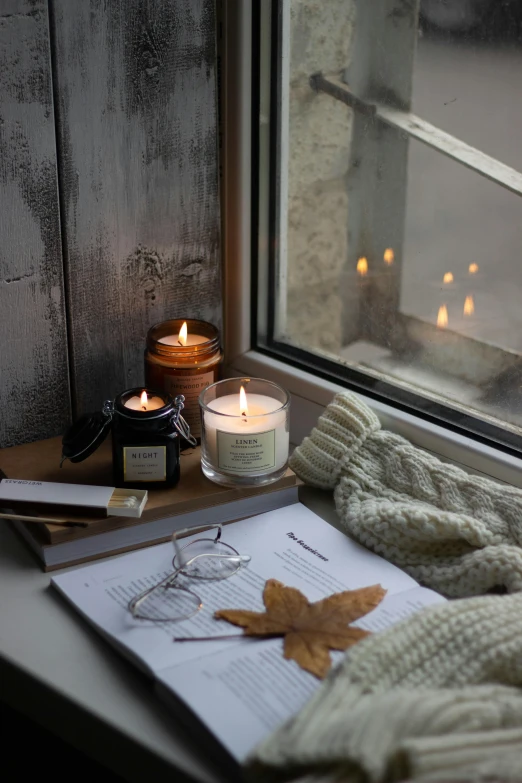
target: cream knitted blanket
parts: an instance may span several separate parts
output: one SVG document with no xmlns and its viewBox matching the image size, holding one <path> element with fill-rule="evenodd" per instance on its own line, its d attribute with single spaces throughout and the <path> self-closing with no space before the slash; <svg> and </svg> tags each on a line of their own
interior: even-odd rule
<svg viewBox="0 0 522 783">
<path fill-rule="evenodd" d="M 300 713 L 260 746 L 250 761 L 263 780 L 277 780 L 327 781 L 387 783 L 395 780 L 436 781 L 522 781 L 522 689 L 522 655 L 522 593 L 509 596 L 490 596 L 459 600 L 426 609 L 383 633 L 368 637 L 350 650 L 344 660 Z M 299 777 L 299 770 L 306 770 L 306 777 Z"/>
<path fill-rule="evenodd" d="M 335 489 L 335 502 L 343 526 L 353 538 L 402 568 L 420 582 L 448 596 L 457 597 L 479 595 L 499 586 L 511 593 L 522 590 L 522 491 L 479 477 L 470 475 L 413 446 L 403 438 L 381 429 L 379 419 L 356 395 L 346 392 L 335 397 L 312 432 L 295 451 L 290 464 L 294 471 L 307 483 L 325 489 Z"/>
<path fill-rule="evenodd" d="M 339 394 L 292 457 L 291 464 L 296 473 L 309 484 L 335 491 L 335 501 L 343 525 L 351 536 L 399 566 L 421 582 L 450 596 L 478 595 L 500 586 L 514 595 L 471 597 L 426 609 L 386 632 L 372 636 L 355 646 L 298 715 L 257 749 L 252 765 L 271 781 L 276 773 L 286 780 L 304 769 L 301 783 L 340 783 L 368 781 L 376 783 L 407 779 L 419 781 L 522 781 L 522 591 L 522 521 L 522 491 L 467 474 L 418 449 L 400 437 L 381 430 L 377 417 L 352 393 Z"/>
</svg>

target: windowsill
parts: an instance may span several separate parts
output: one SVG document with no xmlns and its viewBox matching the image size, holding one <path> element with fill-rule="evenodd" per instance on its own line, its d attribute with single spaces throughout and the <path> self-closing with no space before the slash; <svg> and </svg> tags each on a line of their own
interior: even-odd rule
<svg viewBox="0 0 522 783">
<path fill-rule="evenodd" d="M 359 395 L 380 418 L 383 427 L 401 435 L 416 445 L 433 453 L 443 460 L 457 464 L 469 472 L 480 474 L 522 488 L 522 460 L 518 458 L 426 420 L 360 394 Z M 345 390 L 342 385 L 316 377 L 311 373 L 295 368 L 269 356 L 251 350 L 235 358 L 225 371 L 226 376 L 243 375 L 267 378 L 283 385 L 292 395 L 290 441 L 298 445 L 311 430 L 326 406 L 336 394 Z"/>
<path fill-rule="evenodd" d="M 495 425 L 498 420 L 505 421 L 515 428 L 522 426 L 522 407 L 517 408 L 522 402 L 518 389 L 512 389 L 513 383 L 506 379 L 503 384 L 501 375 L 496 383 L 496 394 L 478 385 L 444 372 L 439 368 L 435 369 L 394 354 L 390 349 L 361 340 L 344 347 L 339 353 L 339 357 L 351 366 L 358 366 L 358 369 L 369 370 L 372 375 L 388 380 L 392 378 L 394 383 L 415 394 L 422 390 L 421 394 L 443 404 L 450 400 L 454 407 L 466 413 L 471 409 L 477 411 L 480 416 L 489 417 Z M 489 398 L 494 397 L 502 404 L 494 404 Z"/>
</svg>

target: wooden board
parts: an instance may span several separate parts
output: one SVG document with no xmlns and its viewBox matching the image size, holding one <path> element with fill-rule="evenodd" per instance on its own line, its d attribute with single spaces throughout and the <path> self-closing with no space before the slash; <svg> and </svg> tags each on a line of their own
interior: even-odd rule
<svg viewBox="0 0 522 783">
<path fill-rule="evenodd" d="M 0 6 L 0 330 L 1 337 L 0 364 L 0 445 L 4 447 L 60 433 L 67 424 L 70 413 L 59 210 L 47 4 L 46 0 L 3 0 Z"/>
<path fill-rule="evenodd" d="M 205 477 L 201 469 L 201 452 L 199 447 L 181 453 L 181 480 L 175 488 L 149 490 L 146 506 L 140 518 L 110 516 L 106 518 L 89 515 L 60 514 L 53 506 L 53 515 L 70 520 L 84 520 L 87 527 L 64 527 L 51 524 L 29 525 L 31 529 L 47 543 L 54 543 L 83 538 L 112 530 L 139 525 L 159 519 L 213 507 L 245 498 L 261 495 L 302 484 L 290 468 L 277 482 L 266 486 L 248 487 L 231 487 L 215 484 Z M 0 451 L 0 469 L 9 478 L 86 485 L 113 486 L 111 441 L 109 437 L 85 462 L 73 464 L 67 460 L 60 469 L 61 453 L 61 438 L 53 438 Z M 39 516 L 45 516 L 45 507 L 42 503 L 36 511 Z M 203 513 L 201 523 L 206 521 Z"/>
<path fill-rule="evenodd" d="M 202 318 L 221 326 L 221 307 L 217 173 L 216 46 L 214 0 L 54 0 L 52 26 L 55 48 L 58 135 L 60 144 L 61 186 L 65 232 L 65 255 L 71 350 L 73 401 L 76 415 L 100 407 L 104 399 L 143 382 L 143 353 L 147 328 L 158 321 L 183 315 Z"/>
</svg>

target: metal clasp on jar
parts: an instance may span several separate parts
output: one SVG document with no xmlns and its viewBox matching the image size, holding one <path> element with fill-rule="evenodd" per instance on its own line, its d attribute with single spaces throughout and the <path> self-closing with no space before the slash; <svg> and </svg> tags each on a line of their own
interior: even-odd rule
<svg viewBox="0 0 522 783">
<path fill-rule="evenodd" d="M 182 416 L 181 413 L 184 407 L 185 398 L 184 395 L 176 395 L 174 402 L 174 411 L 170 419 L 170 421 L 175 430 L 193 447 L 197 446 L 197 441 L 191 434 L 190 427 L 186 421 Z"/>
</svg>

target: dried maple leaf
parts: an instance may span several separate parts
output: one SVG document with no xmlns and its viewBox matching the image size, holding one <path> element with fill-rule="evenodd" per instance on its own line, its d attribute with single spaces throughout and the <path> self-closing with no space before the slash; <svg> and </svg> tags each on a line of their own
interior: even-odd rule
<svg viewBox="0 0 522 783">
<path fill-rule="evenodd" d="M 331 666 L 329 650 L 345 650 L 370 633 L 348 625 L 373 610 L 385 596 L 386 591 L 379 585 L 334 594 L 311 604 L 299 590 L 286 586 L 273 578 L 265 583 L 263 598 L 266 609 L 263 613 L 244 610 L 218 610 L 214 616 L 244 628 L 244 635 L 267 637 L 284 636 L 284 658 L 295 660 L 301 667 L 321 679 L 325 677 Z"/>
</svg>

